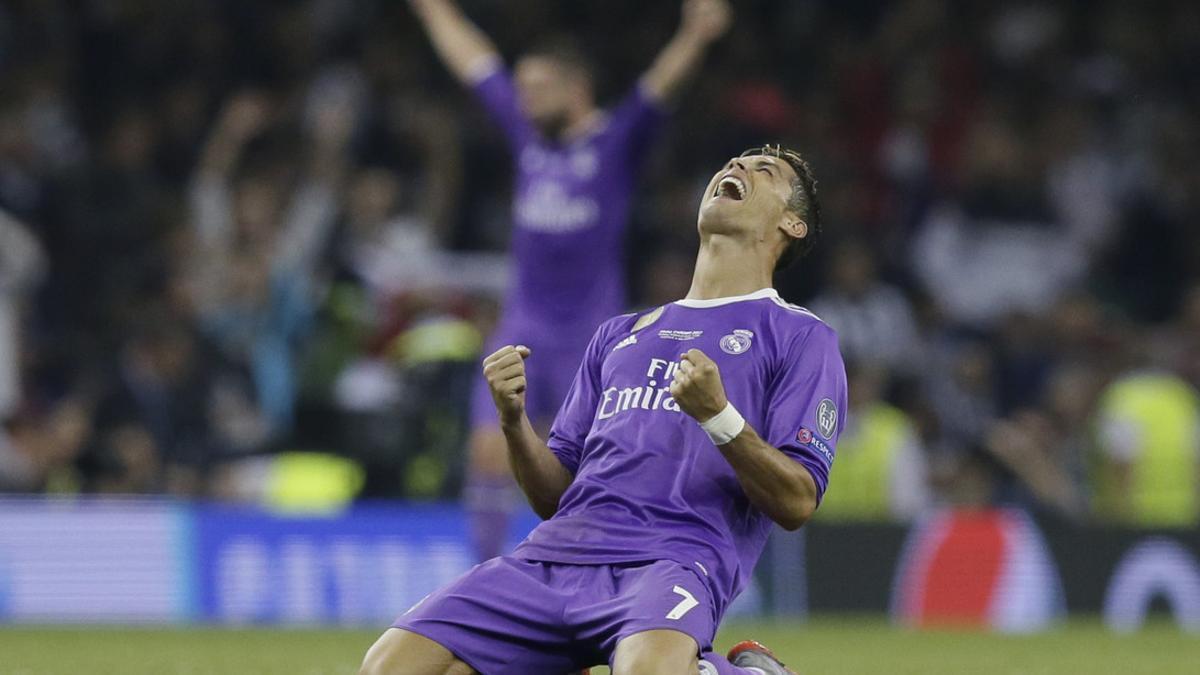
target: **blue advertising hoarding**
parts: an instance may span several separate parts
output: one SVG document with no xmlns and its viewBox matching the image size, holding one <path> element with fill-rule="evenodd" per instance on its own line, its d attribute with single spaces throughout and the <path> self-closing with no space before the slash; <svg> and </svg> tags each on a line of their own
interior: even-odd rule
<svg viewBox="0 0 1200 675">
<path fill-rule="evenodd" d="M 395 505 L 361 506 L 328 518 L 284 516 L 257 509 L 145 499 L 53 499 L 32 497 L 0 499 L 0 623 L 179 623 L 385 626 L 425 595 L 468 569 L 473 562 L 464 512 L 457 505 Z M 1200 633 L 1200 533 L 1193 529 L 1155 531 L 1058 523 L 1004 510 L 936 512 L 914 524 L 812 522 L 801 534 L 777 532 L 759 566 L 757 580 L 729 613 L 803 616 L 810 611 L 891 612 L 900 622 L 915 626 L 954 624 L 989 630 L 1041 630 L 1054 624 L 1066 612 L 1100 614 L 1116 632 L 1138 630 L 1155 602 L 1163 602 L 1180 628 Z M 527 512 L 511 530 L 514 545 L 537 521 Z"/>
<path fill-rule="evenodd" d="M 214 506 L 197 508 L 193 524 L 197 614 L 203 621 L 232 622 L 375 624 L 389 621 L 433 590 L 464 572 L 474 563 L 461 510 L 455 506 L 364 506 L 340 516 L 325 518 L 285 518 L 254 510 Z M 534 524 L 526 518 L 514 531 L 527 532 Z"/>
<path fill-rule="evenodd" d="M 66 499 L 0 498 L 0 622 L 48 623 L 69 622 L 167 623 L 193 622 L 385 625 L 432 590 L 467 570 L 473 563 L 462 509 L 447 505 L 366 505 L 328 518 L 283 516 L 257 509 L 214 505 L 192 505 L 156 499 Z M 512 531 L 514 539 L 521 539 L 537 522 L 531 512 L 519 518 Z"/>
<path fill-rule="evenodd" d="M 129 500 L 50 500 L 30 498 L 0 500 L 0 620 L 23 622 L 171 622 L 188 620 L 194 617 L 190 591 L 192 581 L 189 573 L 190 543 L 185 534 L 193 513 L 187 507 L 163 501 Z"/>
</svg>

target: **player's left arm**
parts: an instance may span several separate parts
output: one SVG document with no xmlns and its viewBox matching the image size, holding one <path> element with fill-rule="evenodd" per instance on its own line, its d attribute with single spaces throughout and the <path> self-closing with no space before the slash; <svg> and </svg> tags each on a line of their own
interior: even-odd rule
<svg viewBox="0 0 1200 675">
<path fill-rule="evenodd" d="M 803 526 L 816 510 L 819 498 L 818 487 L 811 473 L 800 463 L 763 439 L 750 424 L 740 421 L 741 429 L 736 433 L 728 427 L 729 405 L 717 364 L 700 350 L 692 349 L 683 355 L 670 388 L 672 396 L 679 405 L 680 409 L 706 427 L 721 452 L 732 467 L 750 502 L 785 529 L 795 530 Z M 736 434 L 720 444 L 722 429 L 712 429 L 713 425 L 727 429 L 726 434 Z M 741 417 L 734 410 L 735 420 Z"/>
<path fill-rule="evenodd" d="M 732 20 L 732 11 L 728 0 L 685 0 L 682 9 L 682 18 L 678 30 L 640 80 L 644 93 L 655 102 L 664 103 L 673 99 L 683 86 L 698 70 L 710 45 L 726 32 Z"/>
</svg>

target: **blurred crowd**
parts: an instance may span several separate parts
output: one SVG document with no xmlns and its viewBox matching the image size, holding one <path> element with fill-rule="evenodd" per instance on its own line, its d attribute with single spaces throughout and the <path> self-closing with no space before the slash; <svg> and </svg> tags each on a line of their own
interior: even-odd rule
<svg viewBox="0 0 1200 675">
<path fill-rule="evenodd" d="M 510 163 L 501 138 L 438 62 L 403 1 L 16 0 L 0 9 L 0 492 L 158 493 L 224 499 L 266 499 L 280 475 L 310 465 L 340 478 L 343 496 L 432 498 L 455 496 L 461 485 L 466 399 L 506 275 Z M 933 505 L 1016 503 L 1074 520 L 1111 519 L 1159 525 L 1194 525 L 1200 518 L 1200 64 L 1200 6 L 1196 3 L 755 0 L 737 3 L 735 25 L 672 115 L 638 193 L 628 254 L 633 308 L 679 299 L 690 282 L 698 198 L 713 171 L 743 148 L 775 140 L 802 150 L 817 172 L 827 227 L 817 251 L 777 280 L 784 298 L 807 306 L 839 331 L 850 377 L 850 427 L 842 439 L 823 518 L 906 519 Z M 600 64 L 599 92 L 611 102 L 634 81 L 677 24 L 677 3 L 470 0 L 461 4 L 510 58 L 540 35 L 564 29 Z"/>
</svg>

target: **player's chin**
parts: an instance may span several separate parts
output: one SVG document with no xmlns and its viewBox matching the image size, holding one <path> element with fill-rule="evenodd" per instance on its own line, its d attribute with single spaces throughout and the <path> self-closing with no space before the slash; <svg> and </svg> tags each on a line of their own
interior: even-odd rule
<svg viewBox="0 0 1200 675">
<path fill-rule="evenodd" d="M 708 199 L 701 207 L 698 225 L 701 233 L 712 234 L 732 234 L 746 229 L 740 224 L 746 213 L 741 209 L 743 202 L 725 198 Z"/>
</svg>

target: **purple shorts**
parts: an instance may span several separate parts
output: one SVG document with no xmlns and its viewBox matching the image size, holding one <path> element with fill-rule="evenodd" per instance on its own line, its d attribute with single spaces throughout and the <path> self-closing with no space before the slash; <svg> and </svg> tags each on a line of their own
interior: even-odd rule
<svg viewBox="0 0 1200 675">
<path fill-rule="evenodd" d="M 527 381 L 526 402 L 527 415 L 534 424 L 548 426 L 553 421 L 568 393 L 592 334 L 583 334 L 577 329 L 557 330 L 552 326 L 535 327 L 525 324 L 502 324 L 487 340 L 484 351 L 485 357 L 505 345 L 524 345 L 530 347 L 532 354 L 525 364 Z M 498 416 L 486 382 L 481 375 L 475 379 L 470 406 L 470 429 L 499 426 Z"/>
<path fill-rule="evenodd" d="M 697 572 L 673 561 L 604 565 L 593 565 L 538 562 L 503 556 L 484 562 L 444 588 L 436 591 L 399 618 L 392 627 L 420 634 L 439 643 L 477 671 L 489 675 L 559 675 L 610 662 L 618 641 L 629 635 L 654 629 L 673 629 L 695 638 L 701 652 L 710 650 L 717 623 L 712 601 L 706 586 Z"/>
</svg>

